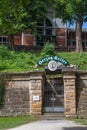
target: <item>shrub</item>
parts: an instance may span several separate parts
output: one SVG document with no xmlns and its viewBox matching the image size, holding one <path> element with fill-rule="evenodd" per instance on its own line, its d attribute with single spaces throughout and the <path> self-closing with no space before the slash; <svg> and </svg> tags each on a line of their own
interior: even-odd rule
<svg viewBox="0 0 87 130">
<path fill-rule="evenodd" d="M 2 45 L 0 47 L 0 56 L 1 54 L 2 58 L 7 57 L 10 55 L 9 50 L 8 48 Z"/>
<path fill-rule="evenodd" d="M 8 49 L 10 48 L 6 47 L 8 46 L 0 45 L 0 54 L 1 58 L 6 59 L 4 60 L 15 58 L 15 52 Z"/>
<path fill-rule="evenodd" d="M 50 55 L 55 55 L 55 51 L 54 44 L 47 42 L 44 47 L 41 53 L 43 55 L 41 56 Z"/>
</svg>

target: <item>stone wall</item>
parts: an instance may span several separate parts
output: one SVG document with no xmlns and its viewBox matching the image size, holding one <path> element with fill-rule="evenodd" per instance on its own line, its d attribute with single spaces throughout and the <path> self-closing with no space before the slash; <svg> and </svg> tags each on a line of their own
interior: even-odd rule
<svg viewBox="0 0 87 130">
<path fill-rule="evenodd" d="M 30 82 L 29 85 L 30 83 L 29 87 L 30 85 L 29 89 L 30 93 L 29 91 L 30 101 L 30 114 L 33 115 L 41 115 L 42 113 L 42 106 L 43 98 L 42 100 L 43 95 L 42 97 L 43 85 L 43 76 L 36 74 L 31 74 L 30 78 Z"/>
<path fill-rule="evenodd" d="M 74 117 L 87 118 L 87 113 L 86 115 L 87 111 L 87 71 L 75 71 L 69 70 L 71 71 L 67 70 L 69 71 L 63 71 L 64 85 L 64 102 L 65 116 L 68 117 Z"/>
<path fill-rule="evenodd" d="M 72 116 L 76 116 L 76 87 L 75 89 L 76 79 L 75 72 L 73 71 L 65 71 L 63 76 L 64 82 L 64 102 L 65 116 L 67 117 Z"/>
<path fill-rule="evenodd" d="M 37 95 L 39 91 L 42 91 L 42 79 L 40 83 L 40 80 L 42 78 L 39 78 L 41 76 L 42 77 L 42 73 L 38 72 L 39 73 L 35 72 L 31 72 L 33 73 L 9 73 L 5 75 L 7 75 L 5 80 L 6 80 L 5 90 L 4 95 L 4 99 L 3 106 L 1 106 L 0 111 L 0 116 L 10 116 L 27 115 L 32 114 L 32 110 L 33 112 L 37 109 L 39 109 L 39 113 L 42 106 L 39 105 L 42 105 L 41 102 L 37 104 L 37 102 L 33 103 L 33 107 L 31 107 L 32 101 L 34 99 L 30 98 L 32 97 L 32 92 L 34 89 L 34 96 L 36 93 Z M 37 108 L 34 110 L 34 108 L 35 104 Z M 41 96 L 40 94 L 40 101 L 42 101 Z M 32 78 L 33 76 L 33 80 Z M 36 76 L 37 78 L 35 78 Z"/>
<path fill-rule="evenodd" d="M 44 97 L 43 92 L 45 85 L 45 77 L 43 72 L 39 72 L 37 71 L 35 72 L 17 73 L 6 73 L 6 77 L 5 81 L 6 81 L 5 87 L 4 98 L 3 106 L 0 107 L 0 116 L 11 116 L 26 115 L 30 115 L 28 114 L 35 115 L 39 115 L 43 114 L 42 109 L 43 109 L 43 105 Z M 64 112 L 66 117 L 71 116 L 77 116 L 83 118 L 87 118 L 87 79 L 87 71 L 81 71 L 65 70 L 61 73 L 63 74 L 64 90 Z"/>
<path fill-rule="evenodd" d="M 81 72 L 83 71 L 79 71 L 77 74 L 76 90 L 76 94 L 77 104 L 76 103 L 77 107 L 77 116 L 81 118 L 87 118 L 87 72 L 83 72 L 85 71 Z"/>
</svg>

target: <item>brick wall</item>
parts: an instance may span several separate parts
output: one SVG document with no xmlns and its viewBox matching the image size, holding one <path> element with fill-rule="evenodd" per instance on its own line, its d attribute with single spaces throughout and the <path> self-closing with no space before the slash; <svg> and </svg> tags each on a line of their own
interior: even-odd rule
<svg viewBox="0 0 87 130">
<path fill-rule="evenodd" d="M 56 29 L 56 46 L 59 47 L 65 47 L 66 45 L 65 46 L 66 42 L 66 30 L 63 28 L 60 28 Z"/>
<path fill-rule="evenodd" d="M 14 46 L 17 45 L 21 45 L 31 47 L 29 46 L 34 46 L 35 43 L 35 39 L 34 35 L 33 35 L 29 33 L 25 34 L 27 33 L 23 33 L 23 36 L 22 33 L 14 35 Z"/>
<path fill-rule="evenodd" d="M 35 43 L 34 39 L 34 36 L 32 35 L 26 34 L 28 35 L 24 35 L 24 46 L 34 46 L 34 41 Z"/>
<path fill-rule="evenodd" d="M 19 35 L 14 35 L 14 45 L 21 45 L 21 34 L 17 34 Z"/>
</svg>

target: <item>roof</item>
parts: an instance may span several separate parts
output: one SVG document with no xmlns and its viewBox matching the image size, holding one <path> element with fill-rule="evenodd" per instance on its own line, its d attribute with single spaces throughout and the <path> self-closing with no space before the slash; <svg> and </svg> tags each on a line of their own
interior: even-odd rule
<svg viewBox="0 0 87 130">
<path fill-rule="evenodd" d="M 54 19 L 56 27 L 59 28 L 67 28 L 67 27 L 65 22 L 64 24 L 60 18 L 56 18 Z"/>
</svg>

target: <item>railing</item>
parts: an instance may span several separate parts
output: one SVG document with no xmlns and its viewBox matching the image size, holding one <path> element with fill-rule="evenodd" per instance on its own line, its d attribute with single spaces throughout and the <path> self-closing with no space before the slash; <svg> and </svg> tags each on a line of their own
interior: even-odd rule
<svg viewBox="0 0 87 130">
<path fill-rule="evenodd" d="M 41 51 L 43 47 L 41 46 L 24 46 L 20 45 L 16 45 L 12 48 L 14 48 L 14 50 L 19 51 L 24 51 L 29 52 L 27 51 L 34 52 L 40 52 Z"/>
<path fill-rule="evenodd" d="M 39 52 L 43 49 L 43 46 L 25 46 L 19 45 L 15 45 L 14 48 L 15 50 L 20 51 L 26 51 Z M 55 47 L 55 50 L 58 52 L 64 52 L 75 51 L 75 48 L 61 47 Z"/>
</svg>

